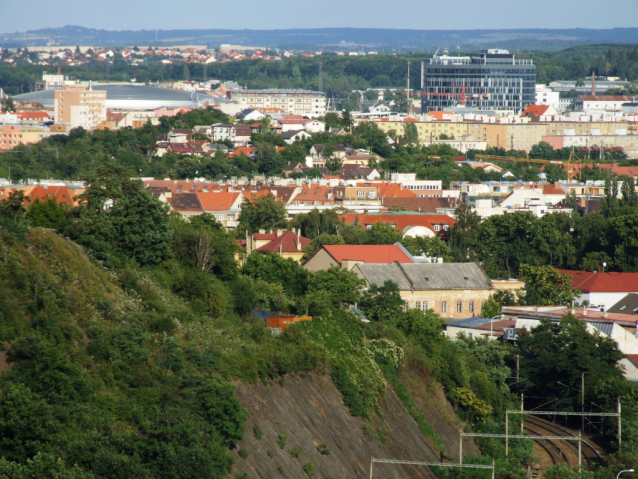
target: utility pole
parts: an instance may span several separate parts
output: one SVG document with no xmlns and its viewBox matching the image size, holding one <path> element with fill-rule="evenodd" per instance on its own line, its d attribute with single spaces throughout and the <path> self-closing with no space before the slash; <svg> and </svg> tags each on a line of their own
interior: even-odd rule
<svg viewBox="0 0 638 479">
<path fill-rule="evenodd" d="M 521 393 L 521 411 L 524 411 L 524 395 L 525 394 Z M 520 430 L 522 436 L 524 433 L 524 426 L 523 428 L 524 421 L 524 417 L 523 420 L 521 421 Z"/>
<path fill-rule="evenodd" d="M 322 62 L 319 62 L 319 91 L 322 92 Z"/>
<path fill-rule="evenodd" d="M 584 413 L 585 395 L 585 373 L 583 372 L 581 376 L 581 412 L 583 412 Z M 585 415 L 581 416 L 581 431 L 584 432 Z"/>
<path fill-rule="evenodd" d="M 620 451 L 621 445 L 621 396 L 619 396 L 618 399 L 618 403 L 617 407 L 618 413 L 618 441 L 619 449 Z"/>
</svg>

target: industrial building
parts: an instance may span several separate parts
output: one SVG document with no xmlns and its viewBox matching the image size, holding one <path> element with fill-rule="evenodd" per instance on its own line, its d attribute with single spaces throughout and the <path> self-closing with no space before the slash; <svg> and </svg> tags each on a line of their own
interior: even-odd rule
<svg viewBox="0 0 638 479">
<path fill-rule="evenodd" d="M 480 55 L 454 57 L 445 55 L 422 60 L 421 67 L 422 112 L 441 111 L 457 105 L 463 105 L 482 110 L 509 110 L 519 113 L 528 105 L 535 103 L 536 68 L 531 59 L 517 59 L 506 50 L 483 50 Z"/>
</svg>

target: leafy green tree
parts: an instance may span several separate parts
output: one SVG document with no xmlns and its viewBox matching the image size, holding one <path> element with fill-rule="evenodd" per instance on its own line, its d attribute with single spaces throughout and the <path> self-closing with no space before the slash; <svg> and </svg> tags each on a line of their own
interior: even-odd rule
<svg viewBox="0 0 638 479">
<path fill-rule="evenodd" d="M 529 154 L 530 158 L 550 160 L 554 159 L 554 151 L 552 146 L 546 142 L 542 141 L 532 146 Z M 547 166 L 556 166 L 559 168 L 561 167 L 557 165 L 546 165 L 545 170 L 547 173 Z"/>
<path fill-rule="evenodd" d="M 27 459 L 31 459 L 41 452 L 58 452 L 55 443 L 55 436 L 60 430 L 61 426 L 58 421 L 54 418 L 53 409 L 49 404 L 22 384 L 9 382 L 0 387 L 0 447 L 3 452 L 3 459 L 24 463 Z"/>
<path fill-rule="evenodd" d="M 340 119 L 341 126 L 349 132 L 353 131 L 352 130 L 352 127 L 354 123 L 351 112 L 347 109 L 342 111 Z"/>
<path fill-rule="evenodd" d="M 7 199 L 0 201 L 0 237 L 11 244 L 15 239 L 24 242 L 28 241 L 26 235 L 29 229 L 29 221 L 26 214 L 26 210 L 24 206 L 26 199 L 23 191 L 17 191 L 10 194 Z"/>
<path fill-rule="evenodd" d="M 520 357 L 520 377 L 525 378 L 523 385 L 532 407 L 544 403 L 549 400 L 556 399 L 554 406 L 557 410 L 580 410 L 580 401 L 581 375 L 585 372 L 585 405 L 593 401 L 605 408 L 612 409 L 619 391 L 609 390 L 622 376 L 622 368 L 619 362 L 623 356 L 615 341 L 607 336 L 589 334 L 585 322 L 568 315 L 558 323 L 548 320 L 541 320 L 541 324 L 530 331 L 520 330 L 517 353 Z"/>
<path fill-rule="evenodd" d="M 370 285 L 369 289 L 365 291 L 361 300 L 359 306 L 362 311 L 370 321 L 393 321 L 402 314 L 405 307 L 405 303 L 401 297 L 398 285 L 390 280 L 386 280 L 381 288 L 374 284 Z"/>
<path fill-rule="evenodd" d="M 256 280 L 260 279 L 267 282 L 281 285 L 288 296 L 302 296 L 306 293 L 308 282 L 309 272 L 302 267 L 298 262 L 290 258 L 285 259 L 274 253 L 263 254 L 259 253 L 254 253 L 249 255 L 242 269 L 242 273 Z"/>
<path fill-rule="evenodd" d="M 445 322 L 437 313 L 430 309 L 426 311 L 415 309 L 409 309 L 401 314 L 395 314 L 393 324 L 407 335 L 417 339 L 420 344 L 429 346 L 428 350 L 430 350 L 434 343 L 440 343 L 444 341 L 443 333 Z"/>
<path fill-rule="evenodd" d="M 563 167 L 558 165 L 552 164 L 545 165 L 544 171 L 547 176 L 547 183 L 556 183 L 562 180 L 567 180 L 568 178 L 567 173 Z"/>
<path fill-rule="evenodd" d="M 304 248 L 304 254 L 302 258 L 302 262 L 307 261 L 311 257 L 325 245 L 346 245 L 345 240 L 341 236 L 323 233 L 313 239 L 309 245 Z"/>
<path fill-rule="evenodd" d="M 343 163 L 340 159 L 336 158 L 331 158 L 326 161 L 326 168 L 328 168 L 329 169 L 331 173 L 336 174 L 338 173 L 343 165 Z"/>
<path fill-rule="evenodd" d="M 326 270 L 320 270 L 311 275 L 308 281 L 308 293 L 311 295 L 320 291 L 327 292 L 331 305 L 336 308 L 343 308 L 356 303 L 361 297 L 361 292 L 367 281 L 359 278 L 353 271 L 349 271 L 337 266 L 333 266 Z"/>
<path fill-rule="evenodd" d="M 605 241 L 609 246 L 613 254 L 613 262 L 621 271 L 630 272 L 638 271 L 638 243 L 635 238 L 638 238 L 638 212 L 634 211 L 632 214 L 614 217 L 608 220 L 609 227 Z"/>
<path fill-rule="evenodd" d="M 286 162 L 290 162 L 305 163 L 305 159 L 308 153 L 300 144 L 296 143 L 286 147 L 281 153 L 282 159 Z"/>
<path fill-rule="evenodd" d="M 623 176 L 622 178 L 621 191 L 621 195 L 620 206 L 625 207 L 629 207 L 633 208 L 638 206 L 638 196 L 636 192 L 636 186 L 633 177 Z"/>
<path fill-rule="evenodd" d="M 450 231 L 450 238 L 449 245 L 453 261 L 458 262 L 464 262 L 473 261 L 477 256 L 479 245 L 476 235 L 481 219 L 469 205 L 461 204 L 455 210 L 454 215 L 456 222 Z"/>
<path fill-rule="evenodd" d="M 370 228 L 365 230 L 363 237 L 364 244 L 373 245 L 388 245 L 397 243 L 402 241 L 403 235 L 401 231 L 396 229 L 390 224 L 379 221 L 371 226 Z"/>
<path fill-rule="evenodd" d="M 330 131 L 333 128 L 337 128 L 341 126 L 341 120 L 338 114 L 334 112 L 327 112 L 323 120 L 325 124 L 326 131 Z"/>
<path fill-rule="evenodd" d="M 189 64 L 184 64 L 183 73 L 183 77 L 184 81 L 190 81 L 190 71 L 188 65 Z"/>
<path fill-rule="evenodd" d="M 123 167 L 110 163 L 106 163 L 97 169 L 95 174 L 86 180 L 91 185 L 82 196 L 82 208 L 74 234 L 76 241 L 85 246 L 98 260 L 110 262 L 113 252 L 134 259 L 141 265 L 154 265 L 162 261 L 168 255 L 171 234 L 169 228 L 168 207 L 157 200 L 144 187 L 141 181 L 131 179 L 132 173 Z"/>
<path fill-rule="evenodd" d="M 530 305 L 565 305 L 576 299 L 580 292 L 579 290 L 572 290 L 572 278 L 567 274 L 562 274 L 554 268 L 550 266 L 531 266 L 523 263 L 520 267 L 520 273 L 521 277 L 525 282 L 525 290 L 524 303 Z"/>
<path fill-rule="evenodd" d="M 0 459 L 0 478 L 5 479 L 93 479 L 95 476 L 89 472 L 86 472 L 76 465 L 72 467 L 66 466 L 63 460 L 53 454 L 47 453 L 40 453 L 32 459 L 27 460 L 25 464 L 4 461 L 4 458 Z"/>
<path fill-rule="evenodd" d="M 54 198 L 49 198 L 45 201 L 41 201 L 39 198 L 30 204 L 27 210 L 27 217 L 33 227 L 52 228 L 59 232 L 63 232 L 70 224 L 69 211 L 69 206 L 65 203 L 57 203 Z"/>
<path fill-rule="evenodd" d="M 481 308 L 481 317 L 488 318 L 492 318 L 501 313 L 502 306 L 514 306 L 517 302 L 513 292 L 501 290 L 490 295 Z"/>
<path fill-rule="evenodd" d="M 313 239 L 322 234 L 335 235 L 339 235 L 340 231 L 344 224 L 339 218 L 339 214 L 333 209 L 322 211 L 322 212 L 315 208 L 308 213 L 304 214 L 296 215 L 291 222 L 291 226 L 300 229 L 303 236 L 308 238 Z"/>
<path fill-rule="evenodd" d="M 416 127 L 416 123 L 409 122 L 405 124 L 404 129 L 404 137 L 405 139 L 414 143 L 418 143 L 418 132 Z"/>
<path fill-rule="evenodd" d="M 404 236 L 400 242 L 413 256 L 422 256 L 438 258 L 443 258 L 444 263 L 452 260 L 450 250 L 446 243 L 438 237 L 432 237 L 420 236 L 418 237 Z"/>
<path fill-rule="evenodd" d="M 288 225 L 286 208 L 284 204 L 276 199 L 274 196 L 269 194 L 268 196 L 259 197 L 252 199 L 244 198 L 241 208 L 241 212 L 239 216 L 239 223 L 238 232 L 244 232 L 254 233 L 262 229 L 269 230 L 281 228 L 286 228 Z"/>
<path fill-rule="evenodd" d="M 585 271 L 595 272 L 602 271 L 603 268 L 608 268 L 612 267 L 613 263 L 610 257 L 604 252 L 591 252 L 586 254 L 582 261 L 581 265 L 581 269 Z M 605 266 L 602 264 L 605 263 Z"/>
</svg>

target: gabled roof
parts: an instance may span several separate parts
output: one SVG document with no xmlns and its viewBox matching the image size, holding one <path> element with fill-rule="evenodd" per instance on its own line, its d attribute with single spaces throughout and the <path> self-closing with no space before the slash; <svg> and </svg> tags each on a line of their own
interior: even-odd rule
<svg viewBox="0 0 638 479">
<path fill-rule="evenodd" d="M 280 252 L 284 253 L 303 252 L 303 248 L 311 243 L 311 240 L 302 236 L 298 236 L 297 234 L 290 231 L 285 231 L 280 236 L 276 236 L 273 240 L 257 249 L 260 252 L 271 252 L 276 253 Z"/>
<path fill-rule="evenodd" d="M 323 203 L 332 203 L 331 193 L 333 192 L 333 188 L 316 184 L 313 184 L 308 187 L 304 185 L 301 192 L 296 195 L 294 199 L 295 202 L 313 203 L 316 201 Z"/>
<path fill-rule="evenodd" d="M 403 264 L 393 263 L 391 264 L 360 264 L 356 266 L 369 283 L 381 286 L 388 279 L 395 281 L 401 290 L 416 290 L 420 291 L 433 290 L 493 290 L 492 282 L 476 263 L 425 263 Z"/>
<path fill-rule="evenodd" d="M 614 272 L 604 273 L 564 270 L 558 269 L 558 272 L 572 276 L 573 281 L 572 289 L 579 289 L 585 293 L 603 292 L 616 293 L 638 293 L 638 273 L 620 273 Z"/>
<path fill-rule="evenodd" d="M 634 314 L 638 314 L 638 294 L 632 293 L 628 294 L 615 304 L 607 310 L 608 312 L 615 313 Z"/>
<path fill-rule="evenodd" d="M 557 188 L 553 186 L 548 186 L 543 189 L 543 194 L 546 195 L 566 195 L 566 194 L 561 188 Z"/>
<path fill-rule="evenodd" d="M 549 109 L 549 105 L 528 105 L 526 109 L 522 112 L 521 116 L 542 116 Z"/>
<path fill-rule="evenodd" d="M 212 191 L 210 192 L 200 192 L 196 193 L 199 201 L 204 212 L 211 211 L 229 211 L 237 201 L 241 194 L 238 192 Z"/>
<path fill-rule="evenodd" d="M 403 263 L 413 263 L 413 260 L 397 245 L 326 245 L 322 247 L 340 266 L 344 260 L 359 261 L 366 263 L 377 263 L 390 264 L 396 261 Z"/>
<path fill-rule="evenodd" d="M 230 158 L 243 155 L 250 158 L 251 156 L 255 154 L 257 148 L 253 147 L 237 147 L 229 156 L 228 154 L 228 158 Z"/>
<path fill-rule="evenodd" d="M 399 184 L 395 183 L 382 183 L 378 185 L 379 187 L 379 194 L 381 198 L 388 197 L 395 197 L 412 198 L 416 196 L 414 192 L 403 186 Z"/>
<path fill-rule="evenodd" d="M 35 186 L 27 195 L 33 203 L 37 199 L 44 202 L 49 200 L 47 199 L 54 199 L 57 204 L 65 203 L 71 206 L 75 206 L 78 202 L 73 200 L 80 194 L 70 190 L 65 186 L 44 186 Z"/>
</svg>

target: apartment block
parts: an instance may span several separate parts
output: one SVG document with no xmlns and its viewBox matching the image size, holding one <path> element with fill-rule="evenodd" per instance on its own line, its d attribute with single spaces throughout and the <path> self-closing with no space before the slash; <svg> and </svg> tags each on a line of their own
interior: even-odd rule
<svg viewBox="0 0 638 479">
<path fill-rule="evenodd" d="M 417 130 L 419 142 L 429 142 L 444 134 L 450 137 L 458 138 L 467 134 L 469 125 L 465 122 L 437 121 L 428 121 L 420 122 L 413 119 L 408 119 L 408 121 L 378 121 L 376 125 L 385 133 L 389 133 L 393 131 L 400 137 L 404 136 L 405 132 L 405 125 L 410 124 L 414 124 Z"/>
<path fill-rule="evenodd" d="M 547 133 L 548 123 L 514 123 L 510 124 L 502 123 L 497 124 L 484 124 L 486 136 L 485 137 L 488 147 L 493 147 L 502 148 L 507 150 L 514 149 L 529 152 L 534 145 L 540 142 Z"/>
<path fill-rule="evenodd" d="M 63 85 L 62 90 L 55 90 L 54 113 L 55 122 L 59 124 L 65 124 L 73 128 L 81 127 L 88 130 L 93 130 L 107 120 L 106 102 L 107 96 L 107 91 L 94 91 L 90 86 L 84 85 L 74 84 L 72 85 Z"/>
<path fill-rule="evenodd" d="M 325 93 L 317 91 L 301 90 L 291 90 L 267 89 L 265 90 L 231 90 L 227 91 L 227 98 L 238 101 L 243 109 L 250 108 L 254 109 L 273 108 L 278 108 L 287 113 L 309 116 L 320 116 L 326 114 L 326 97 Z"/>
</svg>

